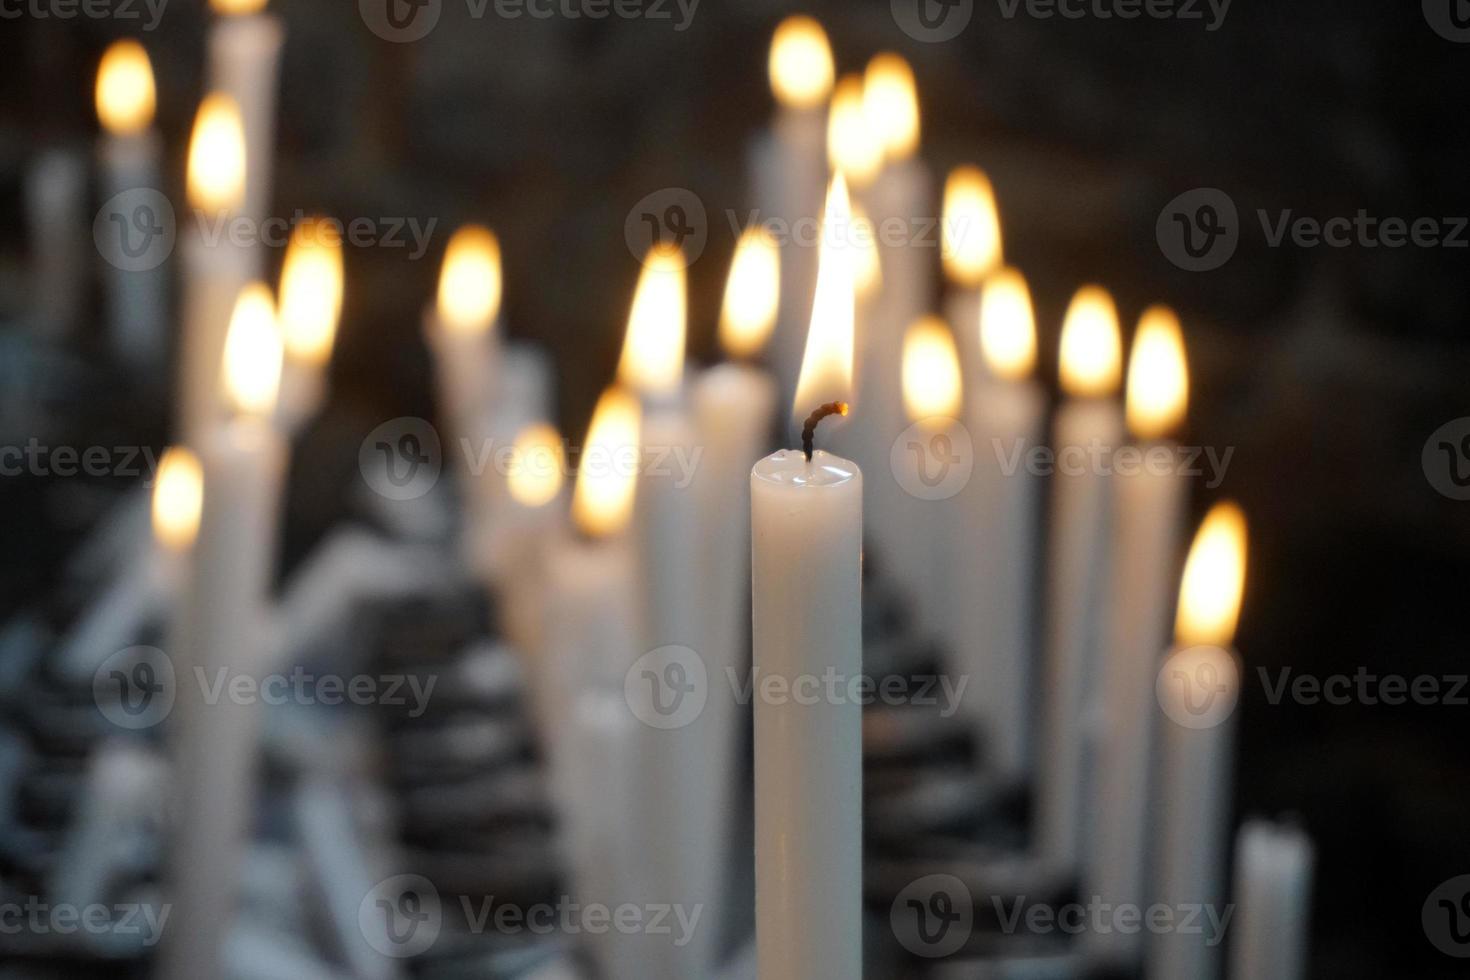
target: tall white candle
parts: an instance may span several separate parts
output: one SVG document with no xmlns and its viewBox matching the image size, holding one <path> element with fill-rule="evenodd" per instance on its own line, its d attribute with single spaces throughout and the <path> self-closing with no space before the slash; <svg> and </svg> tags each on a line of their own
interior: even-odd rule
<svg viewBox="0 0 1470 980">
<path fill-rule="evenodd" d="M 950 291 L 946 309 L 950 322 L 956 325 L 962 368 L 967 377 L 982 378 L 986 365 L 977 333 L 961 326 L 977 323 L 980 311 L 980 294 L 988 276 L 1000 268 L 1003 261 L 1002 238 L 995 196 L 989 177 L 979 167 L 964 165 L 951 170 L 945 182 L 940 237 L 944 272 Z"/>
<path fill-rule="evenodd" d="M 556 441 L 555 460 L 561 460 L 559 436 L 546 423 L 553 410 L 552 366 L 545 350 L 533 344 L 505 343 L 496 357 L 495 402 L 491 409 L 488 441 L 465 452 L 471 491 L 467 545 L 470 569 L 483 580 L 529 599 L 534 588 L 534 536 L 554 525 L 559 511 L 539 504 L 527 506 L 512 488 L 513 467 L 521 470 L 519 477 L 533 476 L 519 487 L 529 500 L 549 492 L 539 474 L 529 474 L 521 464 L 527 462 L 541 470 L 553 461 L 550 444 L 543 439 L 548 433 Z M 524 437 L 531 441 L 517 449 L 517 442 Z"/>
<path fill-rule="evenodd" d="M 1157 700 L 1166 717 L 1161 721 L 1158 826 L 1152 858 L 1155 880 L 1151 902 L 1166 905 L 1178 914 L 1193 908 L 1213 909 L 1215 919 L 1223 918 L 1234 734 L 1234 711 L 1240 692 L 1239 657 L 1231 648 L 1239 613 L 1246 568 L 1246 526 L 1244 516 L 1234 503 L 1221 503 L 1210 509 L 1196 534 L 1181 581 L 1173 650 L 1167 654 L 1156 681 Z M 1209 931 L 1176 930 L 1151 934 L 1146 954 L 1147 977 L 1165 980 L 1180 977 L 1213 980 L 1220 975 L 1224 937 Z"/>
<path fill-rule="evenodd" d="M 523 427 L 512 440 L 502 477 L 498 462 L 496 476 L 503 480 L 506 492 L 497 520 L 491 557 L 503 599 L 500 612 L 507 638 L 531 661 L 540 656 L 544 647 L 542 607 L 544 603 L 546 564 L 552 542 L 563 530 L 563 509 L 561 502 L 566 466 L 563 439 L 555 427 L 543 421 L 535 421 Z"/>
<path fill-rule="evenodd" d="M 1136 331 L 1129 363 L 1126 394 L 1127 424 L 1136 442 L 1122 451 L 1132 458 L 1115 474 L 1116 514 L 1110 603 L 1101 682 L 1103 700 L 1092 809 L 1095 816 L 1083 891 L 1113 904 L 1144 905 L 1146 845 L 1151 796 L 1150 773 L 1157 653 L 1167 642 L 1170 623 L 1169 599 L 1177 578 L 1177 552 L 1180 546 L 1187 486 L 1179 471 L 1178 448 L 1169 438 L 1182 422 L 1186 409 L 1188 384 L 1183 339 L 1176 316 L 1162 306 L 1146 310 Z M 1089 934 L 1089 941 L 1100 955 L 1135 962 L 1142 953 L 1142 935 L 1116 930 Z"/>
<path fill-rule="evenodd" d="M 1036 333 L 1030 293 L 1021 273 L 1005 268 L 988 279 L 976 324 L 958 324 L 957 333 L 975 332 L 985 368 L 967 387 L 967 418 L 976 459 L 970 482 L 960 497 L 960 548 L 955 580 L 959 591 L 950 609 L 950 633 L 961 669 L 972 675 L 978 740 L 987 762 L 1003 775 L 1018 776 L 1030 771 L 1036 724 L 1033 670 L 1036 553 L 1041 483 L 1026 459 L 1042 443 L 1046 396 L 1032 375 L 1036 357 Z"/>
<path fill-rule="evenodd" d="M 861 707 L 843 700 L 817 698 L 815 703 L 757 695 L 755 713 L 757 957 L 762 980 L 850 980 L 862 973 Z M 829 671 L 848 679 L 861 672 L 862 472 L 852 463 L 824 452 L 780 451 L 758 462 L 751 472 L 752 524 L 753 661 L 758 676 L 774 676 L 804 688 Z M 852 249 L 838 235 L 824 235 L 810 327 L 794 415 L 801 416 L 825 404 L 830 411 L 850 395 L 853 358 L 854 277 Z M 824 212 L 824 227 L 843 227 L 850 215 L 845 180 L 835 177 Z"/>
<path fill-rule="evenodd" d="M 1236 837 L 1234 918 L 1231 931 L 1229 976 L 1234 980 L 1251 980 L 1268 977 L 1274 980 L 1302 980 L 1306 973 L 1311 897 L 1316 853 L 1311 839 L 1301 828 L 1258 820 L 1245 822 Z"/>
<path fill-rule="evenodd" d="M 335 224 L 322 217 L 308 217 L 297 224 L 287 249 L 280 281 L 280 319 L 285 355 L 276 414 L 277 424 L 289 438 L 319 411 L 326 394 L 325 369 L 331 356 L 343 303 L 344 275 L 341 237 Z"/>
<path fill-rule="evenodd" d="M 271 649 L 268 602 L 286 446 L 270 424 L 279 379 L 281 348 L 269 289 L 257 283 L 242 292 L 228 335 L 224 380 L 235 415 L 212 430 L 199 449 L 205 491 L 190 587 L 179 625 L 175 746 L 178 825 L 170 861 L 173 924 L 160 951 L 158 975 L 166 980 L 224 976 L 222 949 L 231 923 L 254 806 L 254 768 L 260 704 L 231 698 L 228 678 L 244 674 L 259 679 Z M 206 696 L 223 674 L 227 682 L 217 700 Z"/>
<path fill-rule="evenodd" d="M 1077 871 L 1082 846 L 1092 717 L 1097 701 L 1099 664 L 1111 528 L 1112 486 L 1109 468 L 1111 453 L 1122 441 L 1123 416 L 1115 395 L 1121 372 L 1121 344 L 1116 313 L 1111 297 L 1099 287 L 1082 288 L 1071 301 L 1062 330 L 1060 363 L 1062 386 L 1069 396 L 1054 419 L 1053 444 L 1056 456 L 1051 515 L 1044 700 L 1043 765 L 1039 785 L 1040 847 L 1045 858 Z"/>
<path fill-rule="evenodd" d="M 502 278 L 499 240 L 490 230 L 478 225 L 465 225 L 455 231 L 448 244 L 442 266 L 435 306 L 424 314 L 424 334 L 433 354 L 438 398 L 443 415 L 456 440 L 469 440 L 474 453 L 483 448 L 478 441 L 489 437 L 489 416 L 495 399 L 494 381 L 499 346 L 497 324 L 502 296 Z"/>
<path fill-rule="evenodd" d="M 278 18 L 264 11 L 267 0 L 210 0 L 216 18 L 209 35 L 209 88 L 229 94 L 239 106 L 243 122 L 248 165 L 246 189 L 241 212 L 259 228 L 269 211 L 271 202 L 279 60 L 285 33 Z"/>
</svg>

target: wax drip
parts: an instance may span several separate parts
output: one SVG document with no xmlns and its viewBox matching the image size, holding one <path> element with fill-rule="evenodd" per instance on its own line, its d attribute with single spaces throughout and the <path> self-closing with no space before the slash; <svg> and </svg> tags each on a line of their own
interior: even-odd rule
<svg viewBox="0 0 1470 980">
<path fill-rule="evenodd" d="M 832 415 L 847 416 L 849 409 L 847 402 L 835 401 L 820 406 L 806 419 L 802 432 L 802 448 L 807 461 L 811 461 L 813 454 L 813 443 L 816 426 L 825 418 Z"/>
</svg>

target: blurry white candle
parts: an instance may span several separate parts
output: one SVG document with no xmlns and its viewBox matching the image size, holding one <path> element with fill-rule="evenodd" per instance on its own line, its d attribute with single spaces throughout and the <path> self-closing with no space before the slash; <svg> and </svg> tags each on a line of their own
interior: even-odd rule
<svg viewBox="0 0 1470 980">
<path fill-rule="evenodd" d="M 951 170 L 945 182 L 941 229 L 941 248 L 944 274 L 950 288 L 946 308 L 950 322 L 956 325 L 962 366 L 966 376 L 980 380 L 985 364 L 977 334 L 966 327 L 978 321 L 981 289 L 987 277 L 1003 265 L 1002 238 L 995 196 L 989 177 L 978 167 L 966 165 Z"/>
<path fill-rule="evenodd" d="M 1242 826 L 1236 838 L 1234 917 L 1231 929 L 1230 968 L 1231 980 L 1302 980 L 1306 974 L 1311 899 L 1316 851 L 1309 836 L 1297 827 L 1253 819 Z"/>
<path fill-rule="evenodd" d="M 1062 330 L 1060 364 L 1062 388 L 1069 396 L 1054 419 L 1053 445 L 1056 455 L 1050 531 L 1043 753 L 1039 800 L 1041 854 L 1065 868 L 1079 871 L 1089 767 L 1088 749 L 1098 697 L 1099 665 L 1105 609 L 1113 494 L 1109 458 L 1123 437 L 1123 413 L 1115 395 L 1121 373 L 1121 343 L 1116 312 L 1110 295 L 1096 286 L 1079 289 L 1068 309 Z"/>
<path fill-rule="evenodd" d="M 269 211 L 271 202 L 279 60 L 284 34 L 279 18 L 264 11 L 267 0 L 210 0 L 216 17 L 209 34 L 209 88 L 229 94 L 239 107 L 243 122 L 248 164 L 246 189 L 241 212 L 259 228 Z M 263 260 L 257 248 L 256 262 Z"/>
<path fill-rule="evenodd" d="M 86 294 L 84 283 L 93 264 L 86 236 L 88 209 L 88 167 L 83 155 L 70 148 L 55 147 L 39 153 L 26 169 L 24 199 L 31 260 L 26 271 L 33 318 L 32 325 L 38 336 L 54 344 L 68 340 L 77 326 L 81 306 Z"/>
<path fill-rule="evenodd" d="M 321 217 L 308 217 L 297 224 L 287 248 L 280 283 L 279 313 L 285 353 L 276 417 L 277 424 L 289 438 L 320 410 L 326 391 L 324 372 L 331 355 L 342 308 L 344 271 L 341 239 L 335 224 Z"/>
<path fill-rule="evenodd" d="M 850 980 L 862 973 L 861 707 L 855 703 L 799 703 L 794 699 L 767 699 L 756 696 L 755 715 L 757 955 L 761 980 Z M 758 678 L 774 674 L 790 684 L 831 671 L 848 680 L 861 673 L 862 474 L 851 462 L 818 450 L 809 460 L 801 450 L 782 450 L 756 463 L 751 473 L 752 521 L 753 659 Z M 854 254 L 843 238 L 824 235 L 811 323 L 793 415 L 797 421 L 821 405 L 850 399 L 853 367 Z M 844 225 L 850 216 L 846 184 L 839 174 L 829 192 L 823 224 Z"/>
<path fill-rule="evenodd" d="M 499 343 L 497 325 L 502 297 L 501 251 L 498 239 L 490 230 L 478 225 L 464 225 L 455 232 L 448 243 L 440 275 L 436 304 L 424 315 L 424 333 L 434 358 L 437 391 L 443 416 L 455 439 L 469 440 L 474 453 L 483 448 L 477 442 L 488 437 Z"/>
<path fill-rule="evenodd" d="M 1155 880 L 1150 902 L 1164 904 L 1179 913 L 1194 906 L 1213 910 L 1215 919 L 1223 918 L 1234 734 L 1234 711 L 1240 692 L 1239 657 L 1232 648 L 1245 580 L 1247 543 L 1245 518 L 1238 506 L 1227 502 L 1212 507 L 1196 534 L 1182 575 L 1173 648 L 1166 656 L 1156 682 L 1156 698 L 1166 717 L 1161 721 L 1158 823 L 1152 857 Z M 1196 932 L 1173 930 L 1150 935 L 1147 952 L 1147 976 L 1155 980 L 1214 980 L 1220 974 L 1224 938 L 1207 929 Z"/>
<path fill-rule="evenodd" d="M 1187 405 L 1188 383 L 1182 334 L 1176 316 L 1164 307 L 1153 307 L 1144 313 L 1135 335 L 1127 373 L 1126 412 L 1128 427 L 1136 442 L 1125 451 L 1136 454 L 1140 465 L 1124 468 L 1115 476 L 1116 516 L 1110 602 L 1102 676 L 1102 718 L 1091 809 L 1096 816 L 1084 891 L 1113 904 L 1143 905 L 1146 844 L 1151 793 L 1150 772 L 1157 654 L 1167 643 L 1187 487 L 1179 471 L 1178 447 L 1169 439 L 1183 421 Z M 1142 935 L 1114 931 L 1089 935 L 1089 941 L 1105 956 L 1136 961 L 1142 950 Z"/>
<path fill-rule="evenodd" d="M 543 615 L 546 563 L 553 541 L 562 530 L 562 497 L 566 462 L 562 437 L 555 427 L 545 422 L 533 422 L 523 427 L 513 438 L 504 478 L 507 493 L 497 522 L 496 555 L 503 572 L 500 584 L 504 601 L 500 609 L 506 633 L 515 647 L 532 661 L 544 653 Z M 527 671 L 528 675 L 535 669 L 534 662 Z"/>
</svg>

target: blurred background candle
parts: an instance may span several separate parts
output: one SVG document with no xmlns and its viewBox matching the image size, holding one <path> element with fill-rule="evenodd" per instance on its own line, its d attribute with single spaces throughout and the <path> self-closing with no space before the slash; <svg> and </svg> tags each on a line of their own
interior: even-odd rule
<svg viewBox="0 0 1470 980">
<path fill-rule="evenodd" d="M 987 277 L 1003 264 L 1002 238 L 995 195 L 989 177 L 979 167 L 964 165 L 951 170 L 945 182 L 940 235 L 943 272 L 950 288 L 945 308 L 949 321 L 955 325 L 963 369 L 968 377 L 980 378 L 985 365 L 975 331 L 970 327 L 978 321 L 981 288 Z"/>
<path fill-rule="evenodd" d="M 1109 459 L 1123 437 L 1123 412 L 1115 396 L 1121 373 L 1121 343 L 1115 306 L 1107 292 L 1096 286 L 1085 286 L 1073 297 L 1062 326 L 1060 360 L 1061 385 L 1067 397 L 1053 421 L 1052 445 L 1056 456 L 1052 490 L 1045 664 L 1043 760 L 1039 786 L 1040 844 L 1043 856 L 1076 872 L 1082 844 L 1090 745 L 1099 690 L 1098 673 L 1107 590 L 1113 496 Z"/>
<path fill-rule="evenodd" d="M 275 123 L 280 53 L 285 34 L 278 18 L 265 11 L 267 0 L 210 0 L 216 17 L 209 34 L 209 88 L 229 94 L 239 107 L 243 122 L 247 160 L 246 188 L 241 213 L 257 227 L 270 213 L 275 146 Z M 262 258 L 256 248 L 258 262 Z"/>
<path fill-rule="evenodd" d="M 1229 976 L 1234 980 L 1269 977 L 1273 980 L 1302 980 L 1307 974 L 1307 948 L 1316 851 L 1310 837 L 1298 827 L 1256 819 L 1245 822 L 1236 835 L 1234 885 L 1235 916 L 1231 929 Z"/>
<path fill-rule="evenodd" d="M 488 433 L 488 418 L 494 399 L 494 383 L 499 342 L 497 326 L 502 297 L 502 267 L 499 241 L 489 229 L 479 225 L 466 225 L 455 231 L 448 244 L 441 269 L 435 306 L 424 315 L 424 333 L 433 355 L 440 408 L 456 439 L 475 440 Z"/>
<path fill-rule="evenodd" d="M 325 370 L 331 355 L 342 308 L 344 275 L 341 237 L 332 223 L 321 217 L 307 217 L 296 225 L 287 249 L 280 281 L 279 315 L 285 355 L 276 414 L 278 425 L 290 437 L 319 411 L 326 394 Z"/>
<path fill-rule="evenodd" d="M 507 636 L 533 662 L 544 651 L 544 596 L 547 558 L 563 527 L 563 490 L 566 462 L 562 436 L 552 424 L 539 420 L 526 425 L 515 435 L 505 478 L 507 494 L 498 525 L 500 533 L 500 558 L 504 566 L 499 581 L 504 603 L 500 610 Z"/>
</svg>

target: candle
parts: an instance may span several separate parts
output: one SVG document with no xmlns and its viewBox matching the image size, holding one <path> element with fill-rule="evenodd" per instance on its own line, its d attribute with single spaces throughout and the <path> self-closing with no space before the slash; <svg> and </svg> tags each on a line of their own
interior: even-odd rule
<svg viewBox="0 0 1470 980">
<path fill-rule="evenodd" d="M 160 140 L 153 124 L 156 96 L 152 69 L 145 49 L 134 40 L 116 40 L 103 54 L 96 81 L 96 110 L 104 132 L 97 146 L 102 200 L 108 201 L 125 192 L 159 191 Z M 110 343 L 116 354 L 138 372 L 160 372 L 167 353 L 165 272 L 146 249 L 141 263 L 151 268 L 130 265 L 128 252 L 110 255 L 104 283 Z M 150 229 L 161 227 L 162 216 L 131 211 L 122 215 L 123 227 L 109 230 L 107 241 L 132 244 L 137 219 L 148 222 Z"/>
<path fill-rule="evenodd" d="M 768 66 L 769 80 L 779 109 L 771 128 L 751 150 L 754 196 L 772 226 L 778 224 L 787 232 L 781 243 L 781 282 L 780 309 L 771 352 L 783 399 L 792 393 L 800 363 L 804 327 L 810 314 L 817 255 L 812 246 L 826 180 L 825 109 L 834 78 L 833 56 L 825 33 L 817 20 L 798 14 L 784 19 L 773 34 Z"/>
<path fill-rule="evenodd" d="M 279 313 L 285 354 L 276 416 L 277 424 L 288 437 L 296 433 L 319 410 L 325 395 L 324 369 L 331 355 L 342 308 L 344 271 L 341 239 L 334 224 L 321 217 L 307 217 L 296 226 L 287 248 L 280 283 Z"/>
<path fill-rule="evenodd" d="M 1306 976 L 1308 933 L 1315 853 L 1311 838 L 1300 828 L 1253 819 L 1242 826 L 1236 837 L 1234 920 L 1230 948 L 1230 976 L 1236 980 L 1270 977 L 1274 980 L 1299 980 Z"/>
<path fill-rule="evenodd" d="M 1001 269 L 988 279 L 974 331 L 984 364 L 967 389 L 967 416 L 975 458 L 971 481 L 960 497 L 960 547 L 955 580 L 960 592 L 951 606 L 951 633 L 961 669 L 977 679 L 972 717 L 986 761 L 1004 776 L 1019 777 L 1031 771 L 1035 719 L 1032 662 L 1035 639 L 1033 620 L 1036 607 L 1034 588 L 1041 482 L 1024 461 L 1042 442 L 1046 397 L 1035 377 L 1036 333 L 1031 297 L 1025 278 L 1015 269 Z"/>
<path fill-rule="evenodd" d="M 1060 362 L 1062 387 L 1070 397 L 1057 412 L 1052 433 L 1056 455 L 1050 530 L 1044 738 L 1044 759 L 1039 796 L 1041 848 L 1046 857 L 1076 871 L 1081 853 L 1088 756 L 1090 712 L 1095 706 L 1101 629 L 1105 607 L 1112 497 L 1108 460 L 1122 439 L 1123 417 L 1114 395 L 1120 378 L 1121 345 L 1116 312 L 1111 297 L 1097 286 L 1079 289 L 1068 309 L 1062 330 Z"/>
<path fill-rule="evenodd" d="M 502 297 L 500 242 L 490 230 L 478 225 L 466 225 L 455 231 L 448 244 L 441 270 L 435 307 L 424 315 L 424 333 L 433 353 L 440 407 L 456 437 L 474 441 L 488 436 L 489 413 L 493 403 L 498 344 L 497 323 Z"/>
<path fill-rule="evenodd" d="M 1144 905 L 1144 872 L 1150 796 L 1149 771 L 1153 739 L 1151 702 L 1158 664 L 1155 655 L 1167 642 L 1170 617 L 1169 605 L 1184 514 L 1186 484 L 1179 472 L 1178 447 L 1169 439 L 1185 415 L 1188 386 L 1184 347 L 1177 318 L 1165 307 L 1146 310 L 1135 334 L 1127 375 L 1125 419 L 1136 444 L 1128 449 L 1141 463 L 1120 468 L 1115 477 L 1116 528 L 1111 579 L 1113 589 L 1102 670 L 1102 725 L 1091 811 L 1096 815 L 1085 891 L 1113 904 Z M 1142 952 L 1141 935 L 1115 931 L 1089 935 L 1099 954 L 1134 962 Z"/>
<path fill-rule="evenodd" d="M 840 236 L 824 233 L 810 328 L 794 408 L 797 417 L 809 413 L 803 451 L 782 450 L 756 463 L 751 473 L 752 525 L 753 662 L 759 677 L 778 676 L 791 685 L 830 671 L 847 680 L 861 673 L 862 474 L 854 463 L 812 448 L 815 424 L 827 412 L 845 412 L 853 371 L 854 257 Z M 857 703 L 819 700 L 814 704 L 757 695 L 755 706 L 755 764 L 756 928 L 759 975 L 765 980 L 848 980 L 862 973 L 861 708 Z M 840 173 L 833 181 L 824 212 L 824 228 L 842 227 L 849 218 L 848 190 Z"/>
<path fill-rule="evenodd" d="M 52 148 L 37 155 L 26 171 L 24 197 L 32 258 L 27 272 L 34 312 L 32 324 L 39 337 L 52 344 L 69 341 L 78 321 L 81 304 L 86 295 L 85 278 L 91 263 L 84 232 L 87 227 L 87 165 L 81 155 L 69 149 Z"/>
<path fill-rule="evenodd" d="M 1181 580 L 1173 650 L 1167 654 L 1156 681 L 1156 697 L 1167 718 L 1161 722 L 1158 825 L 1152 858 L 1155 878 L 1154 901 L 1179 911 L 1196 905 L 1222 915 L 1233 746 L 1233 713 L 1240 691 L 1239 657 L 1229 646 L 1234 636 L 1243 592 L 1246 558 L 1246 527 L 1244 515 L 1234 503 L 1220 503 L 1209 511 L 1194 538 Z M 1219 975 L 1223 938 L 1208 931 L 1192 932 L 1174 931 L 1151 935 L 1147 951 L 1147 976 L 1162 978 L 1189 977 L 1198 980 L 1212 980 Z"/>
<path fill-rule="evenodd" d="M 266 0 L 210 0 L 217 18 L 209 34 L 209 88 L 229 94 L 239 107 L 242 118 L 247 158 L 247 182 L 241 212 L 258 229 L 268 214 L 271 202 L 278 67 L 284 32 L 278 18 L 265 12 Z"/>
<path fill-rule="evenodd" d="M 231 699 L 227 679 L 242 674 L 260 678 L 271 649 L 268 603 L 286 446 L 270 424 L 279 382 L 281 348 L 270 290 L 258 282 L 243 289 L 231 321 L 224 357 L 223 382 L 233 415 L 212 429 L 199 448 L 204 494 L 189 591 L 181 611 L 175 651 L 180 679 L 175 732 L 177 824 L 170 862 L 174 924 L 161 948 L 158 975 L 166 980 L 192 980 L 223 975 L 222 952 L 231 923 L 253 813 L 255 747 L 260 722 L 259 703 Z M 223 676 L 226 685 L 215 701 L 206 694 Z"/>
<path fill-rule="evenodd" d="M 946 309 L 951 324 L 973 324 L 978 320 L 981 289 L 987 278 L 1003 264 L 1002 238 L 995 195 L 989 177 L 978 167 L 966 165 L 954 168 L 947 177 L 944 190 L 941 229 L 941 251 L 943 271 L 951 289 Z M 958 332 L 962 367 L 968 376 L 980 378 L 985 364 L 976 335 L 967 329 Z"/>
<path fill-rule="evenodd" d="M 563 495 L 565 461 L 562 437 L 555 427 L 541 420 L 526 424 L 514 437 L 504 479 L 507 493 L 497 526 L 495 556 L 501 565 L 499 582 L 504 601 L 500 609 L 506 636 L 532 662 L 544 653 L 543 614 L 546 557 L 551 542 L 561 531 L 561 509 L 557 505 Z"/>
<path fill-rule="evenodd" d="M 241 289 L 252 278 L 253 259 L 249 252 L 236 245 L 227 228 L 243 200 L 246 170 L 244 139 L 238 107 L 230 97 L 217 93 L 207 96 L 198 109 L 189 148 L 187 184 L 188 203 L 195 219 L 193 228 L 182 236 L 182 259 L 185 275 L 182 316 L 180 422 L 184 442 L 197 447 L 225 413 L 220 377 L 225 338 L 234 304 Z"/>
</svg>

